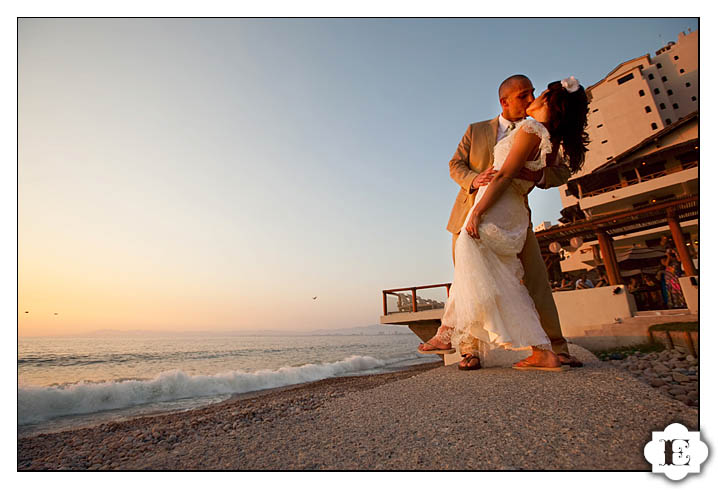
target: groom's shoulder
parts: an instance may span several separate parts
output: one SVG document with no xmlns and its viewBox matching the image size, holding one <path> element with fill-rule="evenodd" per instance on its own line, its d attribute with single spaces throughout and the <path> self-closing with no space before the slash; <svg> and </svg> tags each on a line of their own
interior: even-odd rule
<svg viewBox="0 0 718 490">
<path fill-rule="evenodd" d="M 472 129 L 477 129 L 482 128 L 488 126 L 490 126 L 493 121 L 498 118 L 492 118 L 492 119 L 476 122 L 470 124 L 469 127 Z"/>
</svg>

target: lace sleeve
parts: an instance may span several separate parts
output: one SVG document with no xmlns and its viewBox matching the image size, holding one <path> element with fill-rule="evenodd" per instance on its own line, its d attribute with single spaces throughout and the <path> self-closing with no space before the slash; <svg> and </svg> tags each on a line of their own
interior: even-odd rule
<svg viewBox="0 0 718 490">
<path fill-rule="evenodd" d="M 528 162 L 526 166 L 532 170 L 537 170 L 546 166 L 546 156 L 552 152 L 552 145 L 550 139 L 550 135 L 547 129 L 540 123 L 532 119 L 526 118 L 522 123 L 520 127 L 524 129 L 526 132 L 535 134 L 541 138 L 539 146 L 539 156 L 537 160 Z"/>
</svg>

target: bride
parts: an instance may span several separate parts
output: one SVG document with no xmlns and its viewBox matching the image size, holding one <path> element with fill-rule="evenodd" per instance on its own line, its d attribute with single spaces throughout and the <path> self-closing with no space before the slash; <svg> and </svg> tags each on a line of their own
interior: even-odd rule
<svg viewBox="0 0 718 490">
<path fill-rule="evenodd" d="M 523 248 L 529 224 L 529 211 L 527 207 L 527 195 L 535 183 L 518 177 L 522 167 L 535 172 L 546 166 L 547 160 L 555 157 L 560 145 L 573 173 L 579 172 L 584 160 L 587 138 L 584 131 L 588 107 L 586 94 L 575 78 L 571 77 L 560 82 L 553 82 L 525 111 L 531 118 L 522 120 L 511 133 L 497 143 L 494 149 L 494 168 L 497 172 L 489 185 L 479 188 L 474 205 L 467 217 L 456 242 L 455 257 L 455 274 L 440 327 L 435 336 L 419 348 L 420 353 L 435 353 L 473 338 L 478 339 L 482 358 L 491 349 L 500 347 L 513 350 L 532 347 L 532 356 L 513 365 L 515 369 L 561 370 L 561 362 L 551 348 L 551 342 L 541 326 L 538 314 L 526 287 L 522 284 L 523 268 L 517 255 Z M 474 355 L 464 354 L 461 369 L 477 369 L 481 361 L 470 363 Z"/>
</svg>

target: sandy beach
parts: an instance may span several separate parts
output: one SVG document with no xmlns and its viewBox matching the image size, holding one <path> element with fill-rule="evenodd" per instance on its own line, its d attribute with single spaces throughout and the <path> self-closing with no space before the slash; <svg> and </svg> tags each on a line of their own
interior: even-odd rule
<svg viewBox="0 0 718 490">
<path fill-rule="evenodd" d="M 467 372 L 435 362 L 395 373 L 328 379 L 312 383 L 235 397 L 225 402 L 190 411 L 139 418 L 87 428 L 18 439 L 18 470 L 285 470 L 294 469 L 357 470 L 522 469 L 651 470 L 643 455 L 643 446 L 651 437 L 651 430 L 663 430 L 669 423 L 680 422 L 693 431 L 698 429 L 698 411 L 666 395 L 585 351 L 579 356 L 587 365 L 559 373 L 521 372 L 504 367 Z"/>
</svg>

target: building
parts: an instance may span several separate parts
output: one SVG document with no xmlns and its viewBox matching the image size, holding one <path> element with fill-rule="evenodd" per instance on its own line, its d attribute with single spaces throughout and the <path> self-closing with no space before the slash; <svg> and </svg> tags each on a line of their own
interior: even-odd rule
<svg viewBox="0 0 718 490">
<path fill-rule="evenodd" d="M 687 34 L 680 33 L 677 43 L 668 43 L 652 57 L 647 54 L 622 63 L 600 81 L 586 89 L 590 101 L 587 131 L 591 140 L 583 169 L 559 188 L 563 207 L 560 220 L 563 226 L 598 221 L 611 215 L 633 217 L 638 224 L 613 229 L 603 236 L 619 257 L 630 249 L 649 248 L 658 244 L 662 236 L 670 235 L 679 250 L 697 266 L 698 220 L 697 211 L 699 150 L 698 127 L 698 31 Z M 564 249 L 574 253 L 561 255 L 560 270 L 566 272 L 592 269 L 602 263 L 599 236 L 594 231 L 581 235 L 585 242 L 577 250 L 559 241 Z M 692 198 L 695 202 L 695 211 L 675 213 L 676 209 L 683 209 Z M 652 210 L 663 204 L 665 219 L 657 220 Z M 650 216 L 652 221 L 638 222 Z M 550 236 L 543 232 L 545 242 Z M 553 233 L 554 239 L 562 234 Z"/>
<path fill-rule="evenodd" d="M 677 43 L 671 42 L 656 52 L 656 56 L 652 58 L 647 54 L 622 63 L 601 80 L 585 89 L 590 102 L 587 131 L 591 140 L 582 172 L 575 177 L 586 175 L 645 139 L 657 133 L 682 118 L 698 110 L 698 31 L 687 34 L 680 32 Z M 567 194 L 564 186 L 561 193 L 563 208 L 577 203 L 577 197 Z"/>
<path fill-rule="evenodd" d="M 542 221 L 542 222 L 535 226 L 534 228 L 534 232 L 536 232 L 543 231 L 548 229 L 552 226 L 550 221 Z"/>
</svg>

